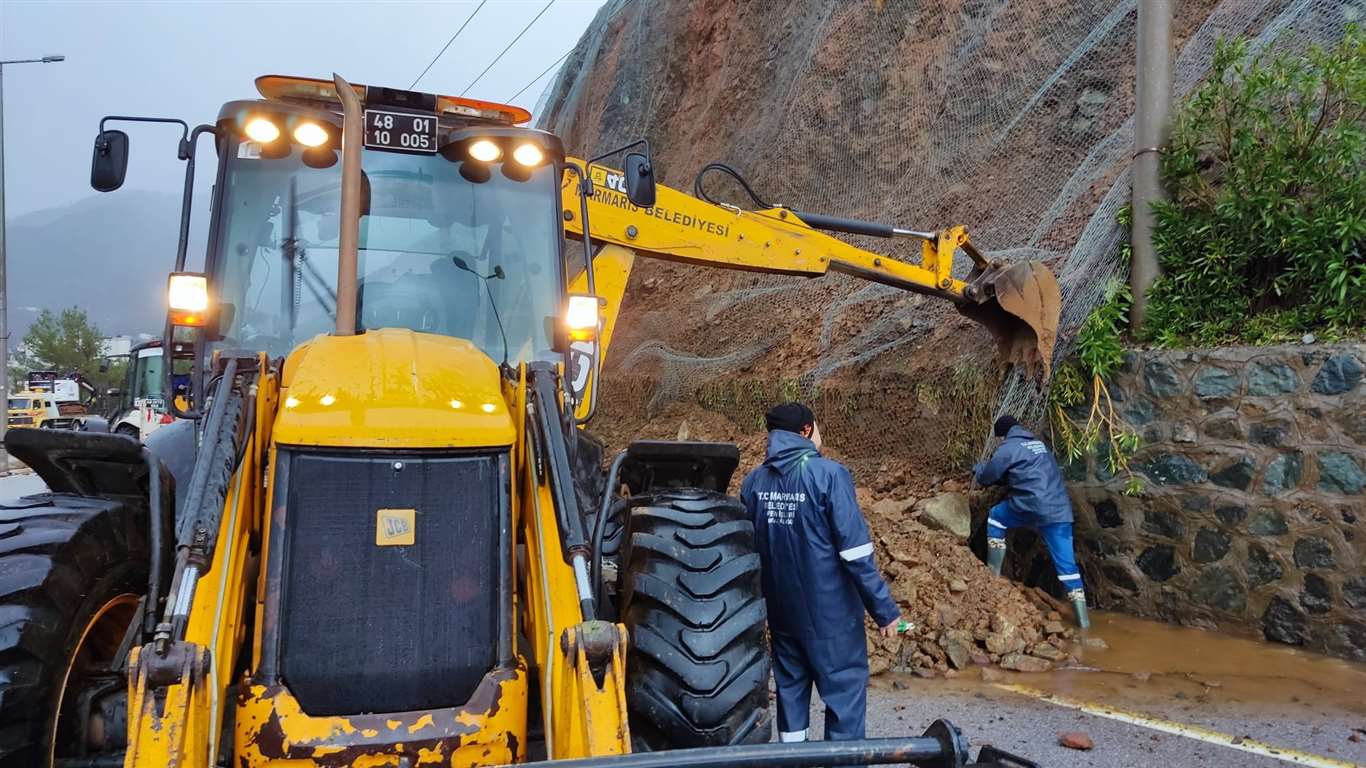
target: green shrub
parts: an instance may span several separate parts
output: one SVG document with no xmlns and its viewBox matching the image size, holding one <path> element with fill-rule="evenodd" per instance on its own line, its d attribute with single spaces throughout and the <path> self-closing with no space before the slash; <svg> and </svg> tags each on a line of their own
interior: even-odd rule
<svg viewBox="0 0 1366 768">
<path fill-rule="evenodd" d="M 1078 333 L 1075 351 L 1056 371 L 1050 383 L 1048 415 L 1055 449 L 1070 462 L 1084 462 L 1088 454 L 1095 453 L 1097 462 L 1105 462 L 1110 474 L 1125 477 L 1125 493 L 1132 495 L 1142 491 L 1142 484 L 1129 468 L 1129 460 L 1141 444 L 1140 437 L 1116 411 L 1106 381 L 1123 363 L 1125 351 L 1123 334 L 1127 326 L 1131 296 L 1127 283 L 1114 278 L 1106 287 L 1104 298 L 1083 323 Z"/>
<path fill-rule="evenodd" d="M 1078 332 L 1075 354 L 1082 366 L 1090 375 L 1104 379 L 1108 379 L 1123 361 L 1125 350 L 1124 334 L 1128 324 L 1128 312 L 1132 302 L 1129 286 L 1120 279 L 1113 279 L 1107 284 L 1103 300 L 1084 321 Z"/>
<path fill-rule="evenodd" d="M 1276 342 L 1311 330 L 1327 338 L 1359 334 L 1366 325 L 1366 34 L 1353 25 L 1334 49 L 1313 48 L 1301 57 L 1250 55 L 1247 41 L 1221 42 L 1216 47 L 1210 78 L 1177 113 L 1161 167 L 1171 200 L 1155 205 L 1155 244 L 1164 274 L 1151 289 L 1143 336 L 1161 345 Z"/>
</svg>

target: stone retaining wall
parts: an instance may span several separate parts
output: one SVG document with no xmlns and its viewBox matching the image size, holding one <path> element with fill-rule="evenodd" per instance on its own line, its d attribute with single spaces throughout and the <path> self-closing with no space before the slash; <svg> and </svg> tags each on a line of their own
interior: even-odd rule
<svg viewBox="0 0 1366 768">
<path fill-rule="evenodd" d="M 1144 485 L 1137 497 L 1123 495 L 1126 477 L 1115 477 L 1098 455 L 1066 467 L 1077 515 L 1078 553 L 1090 590 L 1100 606 L 1191 625 L 1249 634 L 1366 661 L 1366 382 L 1366 344 L 1346 344 L 1133 352 L 1109 388 L 1117 410 L 1143 437 L 1143 446 L 1130 464 Z"/>
</svg>

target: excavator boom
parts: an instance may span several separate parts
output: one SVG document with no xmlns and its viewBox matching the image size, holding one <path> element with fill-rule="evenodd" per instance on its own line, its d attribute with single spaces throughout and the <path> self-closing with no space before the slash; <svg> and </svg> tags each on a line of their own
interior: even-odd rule
<svg viewBox="0 0 1366 768">
<path fill-rule="evenodd" d="M 695 196 L 658 184 L 654 206 L 640 208 L 628 199 L 623 173 L 597 165 L 588 166 L 593 190 L 587 206 L 593 242 L 622 247 L 638 255 L 721 268 L 816 277 L 837 271 L 901 289 L 934 296 L 953 302 L 964 315 L 988 328 L 998 341 L 1004 361 L 1025 366 L 1031 375 L 1041 366 L 1045 377 L 1049 374 L 1061 305 L 1058 282 L 1047 266 L 1037 261 L 1007 265 L 987 260 L 973 245 L 964 227 L 956 226 L 936 231 L 918 231 L 771 206 L 750 210 L 710 202 Z M 922 250 L 917 264 L 862 249 L 828 234 L 821 229 L 863 235 L 920 240 Z M 561 186 L 566 231 L 581 238 L 583 231 L 576 178 L 567 173 Z M 954 276 L 955 254 L 961 250 L 974 264 L 962 279 Z M 610 307 L 618 305 L 620 297 L 605 296 Z M 584 168 L 583 160 L 568 159 Z"/>
</svg>

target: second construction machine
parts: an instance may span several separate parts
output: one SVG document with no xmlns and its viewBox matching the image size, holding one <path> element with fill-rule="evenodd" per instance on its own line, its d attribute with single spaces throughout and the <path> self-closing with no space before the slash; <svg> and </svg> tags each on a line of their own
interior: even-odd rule
<svg viewBox="0 0 1366 768">
<path fill-rule="evenodd" d="M 717 205 L 655 184 L 648 150 L 625 154 L 622 172 L 567 156 L 556 135 L 527 128 L 524 109 L 466 99 L 301 77 L 260 77 L 261 99 L 225 103 L 214 124 L 183 128 L 178 155 L 187 162 L 181 245 L 169 283 L 168 339 L 183 339 L 195 349 L 186 406 L 167 402 L 178 418 L 139 444 L 116 435 L 10 429 L 5 446 L 44 478 L 52 492 L 0 510 L 0 718 L 0 764 L 34 766 L 465 766 L 582 758 L 595 765 L 822 765 L 893 762 L 956 767 L 969 761 L 965 740 L 943 721 L 921 736 L 840 743 L 770 744 L 766 627 L 751 522 L 725 490 L 739 458 L 734 445 L 639 441 L 609 463 L 582 428 L 592 417 L 604 357 L 634 257 L 659 257 L 717 267 L 816 276 L 835 270 L 948 300 L 993 329 L 1017 359 L 1047 363 L 1057 320 L 1057 283 L 1040 264 L 1004 268 L 980 257 L 961 228 L 919 233 L 781 208 L 749 211 Z M 204 271 L 184 271 L 196 142 L 212 137 L 217 169 Z M 105 123 L 95 143 L 91 183 L 103 192 L 119 188 L 125 175 L 129 138 Z M 907 263 L 856 248 L 817 229 L 921 238 L 921 259 Z M 626 529 L 611 563 L 603 542 L 609 516 Z M 1026 764 L 984 748 L 979 764 Z M 951 270 L 959 249 L 975 262 L 964 277 Z M 566 233 L 584 250 L 564 252 Z"/>
</svg>

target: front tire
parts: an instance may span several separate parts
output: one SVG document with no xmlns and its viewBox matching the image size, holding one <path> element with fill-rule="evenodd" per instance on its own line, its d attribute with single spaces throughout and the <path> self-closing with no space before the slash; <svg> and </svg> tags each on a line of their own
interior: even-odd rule
<svg viewBox="0 0 1366 768">
<path fill-rule="evenodd" d="M 712 491 L 668 489 L 631 499 L 628 537 L 623 554 L 622 617 L 631 639 L 627 665 L 627 704 L 635 749 L 656 750 L 767 742 L 771 735 L 768 688 L 769 664 L 766 637 L 766 609 L 761 590 L 759 557 L 754 546 L 754 528 L 739 500 Z"/>
<path fill-rule="evenodd" d="M 98 685 L 113 692 L 121 674 L 109 669 L 148 582 L 146 513 L 116 502 L 56 495 L 49 503 L 19 508 L 0 508 L 0 614 L 5 617 L 0 637 L 0 766 L 49 766 L 54 755 L 58 757 L 99 754 L 77 743 L 73 735 L 82 731 L 73 720 L 78 690 Z"/>
</svg>

